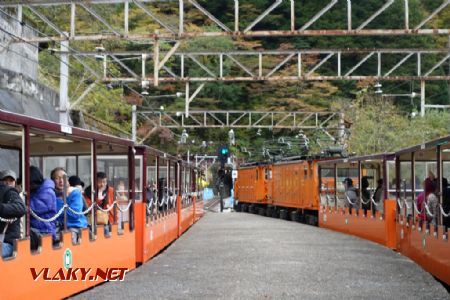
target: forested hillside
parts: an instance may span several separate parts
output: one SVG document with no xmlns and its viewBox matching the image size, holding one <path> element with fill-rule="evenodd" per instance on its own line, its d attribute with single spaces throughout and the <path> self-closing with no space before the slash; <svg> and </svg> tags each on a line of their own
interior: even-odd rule
<svg viewBox="0 0 450 300">
<path fill-rule="evenodd" d="M 191 109 L 230 110 L 320 111 L 344 111 L 346 120 L 351 126 L 349 130 L 348 150 L 361 154 L 393 150 L 449 133 L 450 115 L 444 112 L 429 112 L 424 119 L 411 117 L 411 113 L 420 110 L 420 99 L 407 97 L 385 98 L 375 97 L 373 86 L 375 82 L 321 81 L 298 82 L 208 83 L 202 91 L 190 105 Z M 448 48 L 448 37 L 415 36 L 411 37 L 328 37 L 288 37 L 243 39 L 239 38 L 202 38 L 183 40 L 179 51 L 289 49 L 400 48 Z M 153 96 L 172 94 L 184 90 L 184 84 L 169 84 L 165 83 L 156 88 L 151 86 L 149 92 L 151 97 L 139 97 L 132 90 L 141 91 L 140 84 L 114 85 L 97 85 L 80 105 L 79 109 L 126 131 L 130 131 L 131 103 L 137 103 L 142 107 L 158 110 L 162 105 L 166 111 L 184 110 L 184 98 L 158 98 Z M 245 147 L 258 152 L 264 140 L 279 136 L 294 136 L 297 132 L 285 131 L 264 131 L 256 137 L 256 130 L 236 130 L 238 149 Z M 85 66 L 72 59 L 70 87 L 72 99 L 76 99 L 95 79 Z M 290 8 L 289 1 L 284 2 L 255 27 L 259 30 L 289 29 Z M 310 28 L 346 28 L 346 1 L 340 1 L 333 9 Z M 58 87 L 59 76 L 58 71 L 59 63 L 50 51 L 41 51 L 40 57 L 42 78 L 49 85 Z M 228 26 L 233 27 L 233 1 L 197 1 Z M 274 1 L 268 0 L 240 1 L 242 27 L 248 25 Z M 449 82 L 438 81 L 427 83 L 427 104 L 450 104 Z M 175 153 L 180 146 L 175 142 L 180 139 L 168 130 L 159 129 L 144 142 Z M 369 25 L 378 28 L 388 28 L 395 27 L 399 19 L 403 19 L 402 1 L 397 1 L 387 11 L 378 17 Z M 432 11 L 441 4 L 442 0 L 410 0 L 410 20 L 413 25 L 419 23 L 426 13 Z M 330 2 L 329 0 L 303 1 L 296 0 L 296 5 L 303 8 L 296 21 L 299 27 Z M 419 82 L 406 81 L 382 82 L 384 94 L 408 94 L 420 92 Z M 189 139 L 197 141 L 190 151 L 195 152 L 202 141 L 224 141 L 227 137 L 227 129 L 213 131 L 205 129 L 190 133 Z M 353 21 L 356 27 L 387 1 L 381 0 L 364 0 L 364 6 L 354 6 Z M 215 27 L 205 16 L 192 6 L 185 6 L 186 18 L 191 30 L 199 30 L 203 26 Z M 155 28 L 143 26 L 146 14 L 131 5 L 130 31 L 146 33 L 153 32 Z M 151 43 L 141 42 L 128 42 L 124 43 L 99 41 L 107 49 L 112 49 L 152 51 Z M 176 6 L 168 3 L 147 7 L 157 14 L 164 11 L 164 21 L 176 28 L 177 24 Z M 67 9 L 50 8 L 45 13 L 63 28 L 67 28 L 67 20 L 70 14 Z M 98 32 L 102 29 L 91 22 L 89 16 L 80 14 L 77 24 L 80 31 Z M 111 5 L 108 11 L 101 11 L 102 16 L 110 22 L 121 22 L 123 17 L 119 6 Z M 427 27 L 448 27 L 450 23 L 450 9 L 445 9 Z M 70 45 L 80 51 L 91 51 L 98 43 L 84 42 Z M 102 74 L 102 63 L 86 57 L 85 61 L 90 67 Z M 152 128 L 144 118 L 139 118 L 141 135 Z M 140 62 L 130 60 L 125 63 L 139 75 Z M 250 68 L 257 67 L 257 62 L 253 57 L 240 62 Z M 317 138 L 324 138 L 321 132 L 306 132 L 312 143 Z M 111 65 L 107 71 L 114 76 L 121 76 L 121 70 Z M 360 71 L 376 68 L 376 61 L 368 61 Z M 437 72 L 441 74 L 448 74 L 450 64 L 443 64 Z M 174 71 L 180 67 L 172 60 L 166 65 Z M 276 66 L 283 58 L 274 57 L 269 65 Z M 320 57 L 310 57 L 306 64 L 319 62 Z M 169 43 L 162 42 L 162 52 L 170 49 Z M 207 66 L 213 63 L 207 56 L 201 62 Z M 234 68 L 230 62 L 225 62 L 224 68 L 230 70 Z M 32 17 L 28 21 L 42 25 L 39 19 Z M 330 65 L 324 64 L 325 71 L 333 72 Z M 152 71 L 153 66 L 150 60 L 146 66 Z M 427 63 L 432 66 L 435 62 L 431 59 Z M 167 17 L 172 10 L 174 18 Z M 40 45 L 49 49 L 53 45 Z"/>
</svg>

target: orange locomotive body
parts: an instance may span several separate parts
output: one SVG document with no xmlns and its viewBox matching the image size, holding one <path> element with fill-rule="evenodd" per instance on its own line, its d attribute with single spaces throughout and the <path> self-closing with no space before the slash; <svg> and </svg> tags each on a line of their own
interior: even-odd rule
<svg viewBox="0 0 450 300">
<path fill-rule="evenodd" d="M 267 183 L 265 177 L 265 172 L 266 166 L 258 165 L 256 166 L 246 166 L 239 170 L 239 175 L 235 183 L 236 187 L 236 194 L 239 199 L 246 203 L 258 203 L 256 204 L 266 203 L 267 199 Z"/>
<path fill-rule="evenodd" d="M 319 189 L 317 160 L 297 160 L 293 161 L 285 161 L 256 167 L 243 167 L 238 170 L 238 179 L 236 183 L 236 189 L 237 209 L 247 211 L 247 205 L 249 211 L 263 215 L 278 217 L 286 219 L 290 218 L 311 224 L 317 224 L 318 219 L 319 201 Z M 259 176 L 258 180 L 254 180 L 254 176 L 257 172 L 265 176 Z M 259 201 L 254 201 L 255 198 L 264 199 Z M 243 188 L 247 193 L 240 192 Z M 254 183 L 254 187 L 248 186 Z"/>
</svg>

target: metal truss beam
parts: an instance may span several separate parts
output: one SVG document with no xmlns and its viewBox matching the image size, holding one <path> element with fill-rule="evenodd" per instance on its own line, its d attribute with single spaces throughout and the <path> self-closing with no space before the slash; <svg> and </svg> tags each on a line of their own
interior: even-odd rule
<svg viewBox="0 0 450 300">
<path fill-rule="evenodd" d="M 305 11 L 302 3 L 291 0 L 276 0 L 251 23 L 247 26 L 245 15 L 240 9 L 238 0 L 234 0 L 234 5 L 229 5 L 229 11 L 224 11 L 222 15 L 234 15 L 234 20 L 223 21 L 212 14 L 195 0 L 157 0 L 101 0 L 67 1 L 46 0 L 24 1 L 0 1 L 0 9 L 25 6 L 33 8 L 55 6 L 71 6 L 74 12 L 77 5 L 85 8 L 91 6 L 87 10 L 99 21 L 109 28 L 112 33 L 95 33 L 85 34 L 76 32 L 76 28 L 72 28 L 70 37 L 58 35 L 50 36 L 27 37 L 26 42 L 47 42 L 64 40 L 69 38 L 76 41 L 116 40 L 179 39 L 197 37 L 215 37 L 222 36 L 245 37 L 320 36 L 386 36 L 409 35 L 450 35 L 450 29 L 448 25 L 443 28 L 428 28 L 436 15 L 450 9 L 450 0 L 445 0 L 433 11 L 424 16 L 422 20 L 414 22 L 410 22 L 410 13 L 408 0 L 387 0 L 380 7 L 369 8 L 365 7 L 365 1 L 337 0 L 332 0 L 302 24 L 298 24 L 294 21 Z M 127 31 L 130 12 L 134 12 L 139 9 L 150 16 L 149 21 L 158 24 L 160 32 L 156 33 L 140 34 Z M 101 6 L 123 3 L 124 23 L 120 30 L 113 28 L 92 9 L 93 4 L 99 10 Z M 265 30 L 255 30 L 258 24 L 266 18 L 271 12 L 283 6 L 290 11 L 290 17 L 286 16 L 286 24 L 282 24 L 283 28 L 287 26 L 291 30 L 283 30 L 279 28 L 269 28 Z M 373 21 L 388 11 L 397 2 L 405 3 L 396 7 L 402 7 L 404 18 L 398 18 L 398 23 L 392 28 L 366 28 L 369 26 L 374 27 Z M 190 31 L 189 21 L 184 16 L 187 5 L 200 11 L 205 17 L 218 26 L 218 31 L 210 27 L 202 27 L 200 31 Z M 317 20 L 329 18 L 337 4 L 346 2 L 347 16 L 337 28 L 318 28 L 310 29 L 312 25 L 319 26 Z M 154 13 L 145 5 L 149 3 L 156 7 L 161 1 L 165 6 L 173 4 L 173 10 L 165 9 L 172 15 L 166 15 L 160 12 Z M 370 16 L 359 24 L 355 24 L 354 11 L 365 10 Z M 161 20 L 172 19 L 178 23 L 178 30 L 175 29 Z M 173 15 L 173 11 L 178 11 L 178 16 Z M 120 31 L 126 34 L 121 36 Z"/>
<path fill-rule="evenodd" d="M 450 80 L 450 74 L 442 66 L 450 60 L 450 49 L 321 49 L 311 49 L 307 50 L 277 51 L 240 51 L 218 52 L 184 52 L 174 53 L 170 50 L 170 59 L 165 59 L 158 64 L 158 68 L 155 72 L 157 82 L 204 82 L 221 81 L 225 82 L 242 81 L 296 81 L 303 80 L 307 81 L 324 80 L 380 80 L 391 81 L 414 80 Z M 104 82 L 136 82 L 140 80 L 151 83 L 155 83 L 155 77 L 144 77 L 146 78 L 127 77 L 103 78 Z M 144 54 L 136 52 L 119 53 L 104 53 L 108 56 L 125 57 L 132 59 L 153 58 L 152 54 Z M 168 60 L 180 66 L 180 73 L 176 74 L 167 68 L 170 72 L 161 75 L 159 71 Z M 258 64 L 251 66 L 244 66 L 241 62 L 243 57 Z M 81 53 L 85 55 L 96 55 L 93 53 Z M 365 66 L 364 71 L 360 70 L 360 66 Z M 223 66 L 228 63 L 227 67 Z"/>
<path fill-rule="evenodd" d="M 173 112 L 149 111 L 143 110 L 138 112 L 151 122 L 155 127 L 178 128 L 255 128 L 280 129 L 324 130 L 340 130 L 339 125 L 340 115 L 336 112 L 286 112 L 248 111 L 189 111 L 189 117 L 183 111 Z"/>
</svg>

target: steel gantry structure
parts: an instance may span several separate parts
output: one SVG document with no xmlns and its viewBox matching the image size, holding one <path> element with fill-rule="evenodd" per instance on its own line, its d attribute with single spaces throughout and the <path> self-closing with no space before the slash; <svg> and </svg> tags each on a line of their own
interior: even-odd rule
<svg viewBox="0 0 450 300">
<path fill-rule="evenodd" d="M 342 114 L 334 112 L 309 112 L 301 111 L 295 112 L 273 111 L 240 111 L 234 110 L 224 111 L 203 111 L 197 110 L 189 112 L 189 117 L 185 116 L 184 112 L 180 111 L 174 112 L 142 110 L 137 113 L 144 116 L 152 125 L 157 127 L 176 128 L 252 128 L 306 130 L 310 129 L 319 130 L 325 128 L 329 130 L 339 130 L 343 129 L 339 125 L 342 120 Z"/>
<path fill-rule="evenodd" d="M 308 15 L 304 15 L 306 2 L 293 0 L 274 0 L 256 16 L 249 16 L 241 9 L 244 1 L 235 0 L 222 2 L 224 10 L 220 18 L 215 16 L 196 0 L 91 0 L 81 1 L 47 0 L 9 0 L 0 2 L 0 13 L 16 20 L 22 26 L 27 24 L 26 18 L 31 16 L 41 21 L 48 29 L 36 29 L 36 36 L 11 34 L 8 43 L 30 43 L 51 42 L 62 46 L 56 51 L 61 61 L 61 78 L 68 78 L 68 58 L 72 56 L 94 74 L 96 80 L 72 105 L 64 104 L 67 99 L 67 82 L 61 84 L 61 104 L 63 112 L 80 102 L 96 83 L 118 82 L 122 84 L 137 82 L 145 89 L 151 84 L 155 86 L 167 82 L 186 82 L 184 117 L 195 125 L 198 121 L 190 110 L 190 104 L 201 91 L 206 82 L 264 81 L 365 80 L 371 81 L 416 80 L 421 82 L 421 106 L 423 115 L 425 107 L 425 80 L 450 80 L 450 74 L 443 72 L 441 67 L 450 59 L 449 49 L 302 49 L 283 51 L 214 51 L 192 52 L 179 50 L 184 40 L 199 37 L 234 37 L 239 38 L 303 36 L 389 36 L 450 35 L 450 28 L 435 28 L 430 25 L 434 17 L 450 9 L 450 0 L 443 0 L 419 20 L 412 21 L 409 0 L 386 0 L 378 7 L 367 8 L 364 1 L 340 0 L 330 0 L 319 10 Z M 102 52 L 81 52 L 71 45 L 86 41 L 96 43 L 109 40 L 124 41 L 145 41 L 152 45 L 152 50 L 147 52 L 123 52 L 102 47 Z M 148 26 L 152 32 L 134 32 L 129 25 L 131 10 L 147 15 Z M 326 27 L 319 22 L 329 17 L 334 10 L 346 11 L 345 16 L 335 28 Z M 80 15 L 89 16 L 99 29 L 97 32 L 82 32 L 77 25 Z M 47 13 L 54 8 L 68 11 L 68 24 L 58 26 Z M 270 14 L 279 13 L 281 9 L 288 17 L 285 24 L 273 28 L 265 22 Z M 395 6 L 397 14 L 391 29 L 372 21 L 383 16 Z M 103 75 L 92 69 L 84 60 L 95 55 L 103 60 Z M 213 26 L 190 26 L 189 12 L 194 10 L 201 13 L 205 20 L 204 24 Z M 113 6 L 117 15 L 122 15 L 124 19 L 120 20 L 102 12 L 109 6 Z M 127 64 L 126 60 L 141 60 L 141 70 L 133 69 Z M 123 72 L 118 76 L 112 77 L 107 69 L 113 66 Z M 170 45 L 170 51 L 162 52 L 162 44 Z M 175 71 L 167 66 L 168 62 L 178 66 Z M 191 93 L 191 84 L 198 82 L 195 91 Z M 365 9 L 365 17 L 355 11 Z M 242 57 L 246 57 L 246 63 L 242 63 Z M 359 71 L 364 64 L 365 72 Z"/>
<path fill-rule="evenodd" d="M 0 7 L 7 8 L 17 8 L 20 19 L 24 9 L 39 18 L 54 30 L 55 34 L 50 36 L 29 37 L 25 39 L 30 42 L 46 42 L 66 40 L 85 41 L 111 40 L 171 39 L 178 39 L 198 37 L 214 37 L 223 36 L 246 37 L 301 36 L 339 36 L 398 35 L 450 35 L 450 28 L 426 28 L 430 20 L 449 6 L 450 0 L 445 0 L 431 12 L 418 22 L 411 22 L 409 0 L 387 0 L 377 8 L 363 8 L 369 11 L 367 17 L 355 20 L 354 6 L 360 7 L 365 5 L 365 1 L 340 0 L 330 0 L 323 8 L 306 18 L 302 17 L 304 2 L 293 0 L 275 0 L 255 18 L 250 18 L 242 11 L 239 0 L 228 1 L 222 16 L 233 15 L 231 20 L 222 20 L 210 12 L 196 0 L 88 0 L 83 1 L 45 0 L 9 0 L 0 2 Z M 70 8 L 70 25 L 66 33 L 48 18 L 38 9 L 49 6 Z M 137 9 L 148 15 L 149 25 L 156 25 L 157 31 L 149 33 L 134 33 L 129 29 L 130 9 Z M 402 6 L 403 14 L 398 16 L 398 25 L 394 28 L 373 28 L 373 20 L 382 15 L 396 4 Z M 78 33 L 76 25 L 78 11 L 84 11 L 104 27 L 103 33 Z M 268 28 L 264 30 L 259 29 L 266 17 L 278 9 L 288 10 L 290 17 L 283 28 Z M 212 24 L 218 29 L 204 28 L 200 31 L 193 31 L 187 26 L 190 22 L 185 13 L 189 9 L 197 9 Z M 340 7 L 346 9 L 346 17 L 338 28 L 319 28 L 316 21 L 327 17 L 331 11 Z M 119 12 L 124 16 L 121 24 L 112 23 L 98 11 L 108 5 L 118 5 Z M 173 7 L 165 13 L 160 11 L 154 12 L 158 5 L 169 5 Z M 172 18 L 175 11 L 178 15 L 174 23 Z"/>
</svg>

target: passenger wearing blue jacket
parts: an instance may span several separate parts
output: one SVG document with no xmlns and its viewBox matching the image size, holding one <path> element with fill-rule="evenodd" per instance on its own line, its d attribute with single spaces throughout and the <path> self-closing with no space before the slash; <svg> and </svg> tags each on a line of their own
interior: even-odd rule
<svg viewBox="0 0 450 300">
<path fill-rule="evenodd" d="M 64 204 L 64 195 L 67 197 L 66 202 L 69 208 L 67 210 L 67 227 L 72 233 L 72 242 L 75 244 L 79 242 L 82 228 L 87 228 L 88 226 L 87 220 L 85 215 L 81 214 L 83 210 L 83 197 L 80 188 L 69 186 L 66 173 L 63 168 L 58 167 L 51 171 L 51 177 L 54 182 L 57 199 L 57 208 L 60 209 Z M 58 219 L 60 229 L 64 229 L 64 213 Z"/>
<path fill-rule="evenodd" d="M 34 166 L 30 166 L 30 207 L 33 212 L 30 217 L 30 223 L 31 227 L 37 230 L 42 234 L 52 234 L 54 244 L 58 243 L 60 240 L 56 233 L 56 226 L 55 221 L 47 221 L 39 220 L 38 218 L 47 220 L 53 218 L 57 212 L 56 207 L 56 197 L 54 189 L 54 182 L 49 179 L 44 179 L 40 170 Z M 33 213 L 38 217 L 39 218 L 34 217 Z"/>
</svg>

